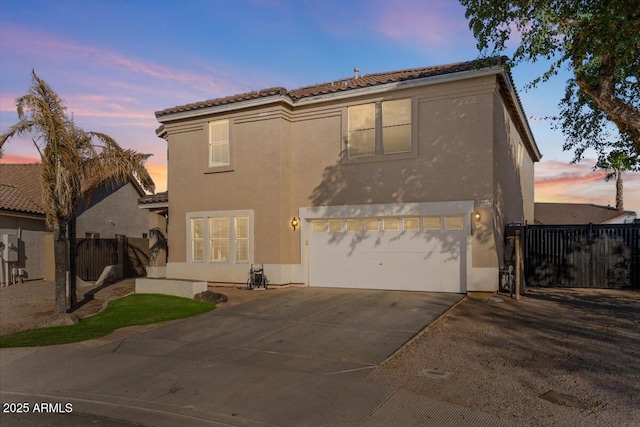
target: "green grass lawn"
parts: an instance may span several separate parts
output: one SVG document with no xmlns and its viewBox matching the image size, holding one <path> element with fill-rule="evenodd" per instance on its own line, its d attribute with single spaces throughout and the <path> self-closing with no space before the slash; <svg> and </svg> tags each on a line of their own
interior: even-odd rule
<svg viewBox="0 0 640 427">
<path fill-rule="evenodd" d="M 50 327 L 30 330 L 6 336 L 0 337 L 0 347 L 26 347 L 62 344 L 82 341 L 101 337 L 109 334 L 119 328 L 136 325 L 143 325 L 184 318 L 211 311 L 215 308 L 215 303 L 201 302 L 174 296 L 154 294 L 135 294 L 111 302 L 104 311 L 82 320 L 75 325 Z"/>
</svg>

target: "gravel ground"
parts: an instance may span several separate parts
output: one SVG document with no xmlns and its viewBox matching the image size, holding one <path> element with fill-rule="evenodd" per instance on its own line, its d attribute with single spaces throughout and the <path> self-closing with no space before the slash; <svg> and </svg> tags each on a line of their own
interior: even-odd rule
<svg viewBox="0 0 640 427">
<path fill-rule="evenodd" d="M 611 290 L 537 289 L 518 302 L 502 297 L 503 303 L 465 299 L 371 374 L 367 381 L 392 385 L 434 398 L 482 411 L 525 426 L 640 426 L 640 292 Z"/>
<path fill-rule="evenodd" d="M 35 280 L 0 288 L 0 336 L 44 326 L 52 318 L 55 305 L 55 289 L 53 281 Z M 106 302 L 133 292 L 135 279 L 127 279 L 116 283 L 100 286 L 95 285 L 79 288 L 77 293 L 79 306 L 74 312 L 78 317 L 82 318 L 100 311 Z"/>
</svg>

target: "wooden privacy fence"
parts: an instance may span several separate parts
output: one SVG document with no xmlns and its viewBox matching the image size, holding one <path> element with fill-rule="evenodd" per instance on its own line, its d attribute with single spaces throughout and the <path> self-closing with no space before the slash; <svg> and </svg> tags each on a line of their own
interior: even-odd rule
<svg viewBox="0 0 640 427">
<path fill-rule="evenodd" d="M 118 260 L 117 239 L 87 238 L 85 239 L 77 239 L 76 244 L 76 265 L 78 277 L 85 281 L 96 281 L 106 266 L 118 264 Z"/>
<path fill-rule="evenodd" d="M 148 239 L 144 238 L 128 238 L 125 236 L 119 236 L 116 238 L 86 238 L 76 239 L 76 262 L 77 276 L 86 281 L 96 281 L 105 268 L 110 265 L 123 265 L 123 277 L 145 276 L 145 268 L 149 263 L 149 258 Z"/>
<path fill-rule="evenodd" d="M 598 288 L 640 288 L 640 224 L 624 224 L 596 225 L 526 225 L 524 250 L 525 262 L 525 277 L 527 286 L 577 287 Z"/>
</svg>

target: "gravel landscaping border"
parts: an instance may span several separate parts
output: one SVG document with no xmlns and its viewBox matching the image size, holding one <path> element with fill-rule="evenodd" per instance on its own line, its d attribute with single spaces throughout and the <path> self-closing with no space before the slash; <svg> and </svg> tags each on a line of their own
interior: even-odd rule
<svg viewBox="0 0 640 427">
<path fill-rule="evenodd" d="M 501 302 L 465 299 L 369 375 L 367 381 L 391 385 L 433 398 L 491 414 L 523 426 L 640 426 L 640 291 L 575 289 L 534 289 L 519 302 L 500 296 Z"/>
</svg>

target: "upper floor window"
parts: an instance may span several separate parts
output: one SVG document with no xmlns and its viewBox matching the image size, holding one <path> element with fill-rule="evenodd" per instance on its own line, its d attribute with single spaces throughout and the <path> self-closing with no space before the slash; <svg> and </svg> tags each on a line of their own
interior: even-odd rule
<svg viewBox="0 0 640 427">
<path fill-rule="evenodd" d="M 230 166 L 229 128 L 229 120 L 219 120 L 217 121 L 213 121 L 209 123 L 209 167 Z"/>
<path fill-rule="evenodd" d="M 404 153 L 413 153 L 411 128 L 412 124 L 412 114 L 411 99 L 392 100 L 358 105 L 348 107 L 348 120 L 347 151 L 349 159 L 354 159 Z"/>
<path fill-rule="evenodd" d="M 382 151 L 384 154 L 408 152 L 411 151 L 411 99 L 401 99 L 382 102 L 381 106 L 382 112 Z"/>
<path fill-rule="evenodd" d="M 371 103 L 349 107 L 348 111 L 349 117 L 348 146 L 348 153 L 349 157 L 371 156 L 375 154 L 375 104 Z"/>
</svg>

